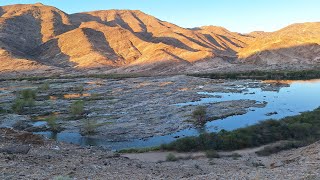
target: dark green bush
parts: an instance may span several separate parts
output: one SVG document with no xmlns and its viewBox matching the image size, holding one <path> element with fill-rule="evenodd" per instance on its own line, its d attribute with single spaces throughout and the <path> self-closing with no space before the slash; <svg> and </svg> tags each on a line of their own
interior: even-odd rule
<svg viewBox="0 0 320 180">
<path fill-rule="evenodd" d="M 11 106 L 12 110 L 17 113 L 23 113 L 26 109 L 28 106 L 29 108 L 35 105 L 36 91 L 30 89 L 26 89 L 19 92 L 18 93 L 16 97 L 16 98 Z"/>
<path fill-rule="evenodd" d="M 78 101 L 76 101 L 71 104 L 70 109 L 70 113 L 75 116 L 80 116 L 84 114 L 84 101 L 80 100 Z"/>
<path fill-rule="evenodd" d="M 51 131 L 53 132 L 57 132 L 61 131 L 61 127 L 60 126 L 57 122 L 57 120 L 56 116 L 52 115 L 53 116 L 50 116 L 47 118 L 45 120 L 50 128 Z"/>
<path fill-rule="evenodd" d="M 91 135 L 96 133 L 96 128 L 97 130 L 98 125 L 95 120 L 87 119 L 85 119 L 82 126 L 81 130 L 81 134 L 84 135 Z"/>
<path fill-rule="evenodd" d="M 206 111 L 206 107 L 202 106 L 198 106 L 192 113 L 192 117 L 196 122 L 196 124 L 200 125 L 204 125 L 206 122 L 206 116 L 207 112 Z"/>
<path fill-rule="evenodd" d="M 23 90 L 19 92 L 19 96 L 21 99 L 30 100 L 34 100 L 36 97 L 36 91 L 31 89 L 27 89 Z"/>
</svg>

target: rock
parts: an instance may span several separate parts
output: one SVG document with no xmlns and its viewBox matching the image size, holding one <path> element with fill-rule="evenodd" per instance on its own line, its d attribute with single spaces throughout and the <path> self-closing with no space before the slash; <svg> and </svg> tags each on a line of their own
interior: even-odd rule
<svg viewBox="0 0 320 180">
<path fill-rule="evenodd" d="M 26 121 L 17 121 L 13 126 L 14 129 L 19 130 L 24 130 L 31 127 L 33 126 Z"/>
<path fill-rule="evenodd" d="M 15 145 L 17 146 L 13 146 L 0 149 L 0 152 L 2 152 L 10 154 L 26 154 L 30 151 L 31 147 L 27 145 Z"/>
<path fill-rule="evenodd" d="M 48 127 L 44 126 L 33 126 L 29 127 L 23 130 L 30 132 L 42 132 L 47 131 L 50 129 Z"/>
<path fill-rule="evenodd" d="M 264 115 L 269 116 L 270 116 L 278 114 L 278 112 L 270 112 Z"/>
<path fill-rule="evenodd" d="M 271 163 L 270 166 L 271 169 L 279 167 L 284 166 L 283 162 L 279 161 L 280 162 Z"/>
</svg>

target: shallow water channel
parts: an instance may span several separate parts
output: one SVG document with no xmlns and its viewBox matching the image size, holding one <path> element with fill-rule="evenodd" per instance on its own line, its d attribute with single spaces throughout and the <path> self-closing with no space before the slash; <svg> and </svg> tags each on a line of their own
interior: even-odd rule
<svg viewBox="0 0 320 180">
<path fill-rule="evenodd" d="M 262 108 L 250 108 L 246 114 L 231 116 L 226 118 L 208 122 L 203 129 L 190 128 L 169 135 L 152 137 L 147 139 L 137 139 L 130 141 L 116 142 L 112 142 L 102 139 L 98 139 L 82 136 L 78 133 L 68 133 L 64 132 L 56 134 L 49 132 L 43 132 L 37 133 L 56 140 L 85 146 L 89 145 L 96 146 L 100 146 L 108 149 L 117 150 L 129 148 L 137 148 L 155 146 L 165 143 L 171 142 L 180 137 L 190 136 L 194 136 L 204 131 L 211 132 L 220 131 L 221 129 L 232 130 L 254 124 L 260 121 L 271 119 L 280 119 L 284 117 L 296 115 L 302 112 L 313 110 L 320 106 L 320 80 L 293 81 L 274 81 L 274 83 L 284 83 L 288 84 L 288 87 L 283 87 L 278 91 L 266 91 L 259 88 L 248 88 L 241 92 L 237 93 L 226 93 L 216 92 L 212 93 L 208 92 L 197 92 L 200 94 L 209 95 L 209 96 L 198 101 L 194 102 L 188 102 L 172 105 L 175 106 L 202 105 L 209 103 L 214 103 L 223 101 L 242 100 L 254 100 L 262 103 L 267 102 L 266 106 Z M 268 81 L 268 83 L 272 83 L 272 81 Z"/>
</svg>

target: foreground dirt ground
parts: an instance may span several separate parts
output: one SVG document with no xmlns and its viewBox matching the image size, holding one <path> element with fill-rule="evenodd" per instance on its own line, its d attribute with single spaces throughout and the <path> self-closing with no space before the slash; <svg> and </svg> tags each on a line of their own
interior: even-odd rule
<svg viewBox="0 0 320 180">
<path fill-rule="evenodd" d="M 41 137 L 24 132 L 19 132 L 8 129 L 0 129 L 0 179 L 53 179 L 60 176 L 75 179 L 320 179 L 320 142 L 298 149 L 283 152 L 267 157 L 259 157 L 254 154 L 254 150 L 243 150 L 237 152 L 243 156 L 238 158 L 224 156 L 218 159 L 209 159 L 201 155 L 201 153 L 196 153 L 186 160 L 181 160 L 174 162 L 152 162 L 146 153 L 146 158 L 138 158 L 144 155 L 131 155 L 130 159 L 127 155 L 122 155 L 93 147 L 80 147 L 75 145 L 59 143 L 52 141 L 42 139 Z M 158 152 L 159 157 L 164 156 L 165 152 Z"/>
</svg>

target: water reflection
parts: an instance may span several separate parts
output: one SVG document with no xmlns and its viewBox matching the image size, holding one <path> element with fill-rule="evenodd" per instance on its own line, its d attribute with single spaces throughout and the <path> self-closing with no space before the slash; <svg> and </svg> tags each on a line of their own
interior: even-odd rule
<svg viewBox="0 0 320 180">
<path fill-rule="evenodd" d="M 310 84 L 316 83 L 320 83 L 320 79 L 313 79 L 309 80 L 266 80 L 262 82 L 266 83 L 270 84 L 268 83 L 281 84 L 290 84 L 288 85 L 292 84 L 297 83 L 305 84 L 312 83 Z"/>
</svg>

